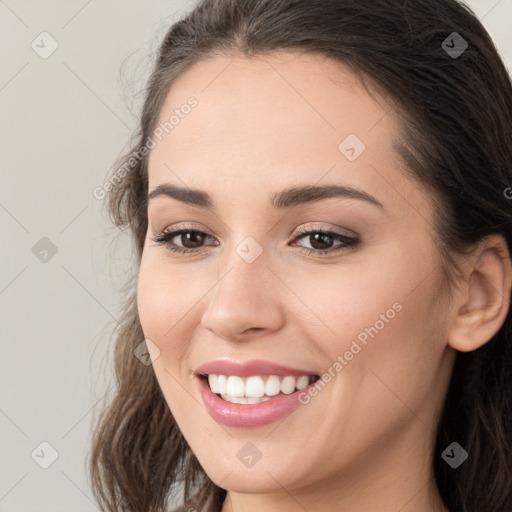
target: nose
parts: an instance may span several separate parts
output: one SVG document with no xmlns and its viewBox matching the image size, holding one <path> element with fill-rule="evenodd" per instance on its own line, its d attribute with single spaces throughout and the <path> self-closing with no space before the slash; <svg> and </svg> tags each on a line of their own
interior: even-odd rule
<svg viewBox="0 0 512 512">
<path fill-rule="evenodd" d="M 267 266 L 266 258 L 262 254 L 255 261 L 248 263 L 235 253 L 219 274 L 217 282 L 206 297 L 207 303 L 201 321 L 201 325 L 225 340 L 238 341 L 264 335 L 277 330 L 282 326 L 284 318 L 283 306 L 280 302 L 281 294 L 276 290 L 283 287 L 279 280 Z"/>
</svg>

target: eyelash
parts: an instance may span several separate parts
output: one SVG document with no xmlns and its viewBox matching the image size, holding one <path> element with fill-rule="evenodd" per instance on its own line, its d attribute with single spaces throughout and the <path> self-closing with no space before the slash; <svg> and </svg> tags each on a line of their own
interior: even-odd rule
<svg viewBox="0 0 512 512">
<path fill-rule="evenodd" d="M 306 238 L 310 235 L 317 234 L 325 235 L 337 239 L 342 242 L 342 245 L 334 249 L 321 250 L 302 247 L 300 251 L 309 255 L 311 254 L 320 255 L 337 252 L 341 250 L 355 247 L 360 243 L 360 239 L 356 237 L 352 237 L 335 232 L 318 229 L 313 229 L 299 228 L 298 232 L 294 238 L 293 242 Z M 208 234 L 196 229 L 184 227 L 173 231 L 163 231 L 151 239 L 159 245 L 165 245 L 168 250 L 174 253 L 189 254 L 201 252 L 202 248 L 196 249 L 191 249 L 183 248 L 171 243 L 172 239 L 179 235 L 187 233 L 192 233 L 204 235 L 211 238 Z"/>
</svg>

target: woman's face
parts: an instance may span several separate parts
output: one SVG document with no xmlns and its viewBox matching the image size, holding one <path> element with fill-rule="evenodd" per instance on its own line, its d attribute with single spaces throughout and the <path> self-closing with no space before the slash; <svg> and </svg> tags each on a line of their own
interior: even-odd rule
<svg viewBox="0 0 512 512">
<path fill-rule="evenodd" d="M 437 291 L 441 281 L 434 243 L 432 198 L 407 176 L 391 143 L 398 134 L 397 115 L 383 99 L 376 102 L 348 69 L 319 56 L 280 53 L 258 58 L 212 58 L 190 68 L 173 84 L 155 129 L 149 163 L 149 193 L 158 189 L 148 203 L 149 225 L 139 273 L 138 304 L 141 325 L 154 359 L 153 368 L 170 409 L 193 452 L 212 480 L 223 488 L 242 493 L 304 492 L 312 488 L 337 489 L 333 482 L 367 482 L 366 489 L 385 484 L 387 475 L 414 481 L 430 472 L 430 464 L 425 463 L 453 361 L 453 353 L 446 343 L 450 305 Z M 235 404 L 214 395 L 196 371 L 212 361 L 240 362 L 265 361 L 288 369 L 259 366 L 211 368 L 201 372 L 236 377 L 226 382 L 225 394 L 280 393 L 261 404 Z M 200 190 L 211 199 L 209 207 L 191 192 L 181 201 L 164 184 L 185 191 Z M 286 189 L 337 186 L 339 195 L 325 190 L 283 194 Z M 152 240 L 160 233 L 186 229 L 160 245 Z M 314 374 L 322 380 L 292 393 L 285 386 L 303 387 Z M 277 377 L 277 388 L 266 386 L 271 374 Z M 169 251 L 172 246 L 191 251 L 185 254 Z M 343 187 L 359 191 L 343 195 Z"/>
</svg>

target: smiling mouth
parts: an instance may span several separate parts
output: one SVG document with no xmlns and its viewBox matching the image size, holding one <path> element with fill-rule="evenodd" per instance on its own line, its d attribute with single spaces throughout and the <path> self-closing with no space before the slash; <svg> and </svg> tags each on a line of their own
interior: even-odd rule
<svg viewBox="0 0 512 512">
<path fill-rule="evenodd" d="M 228 402 L 242 404 L 255 404 L 271 400 L 277 396 L 282 395 L 287 395 L 301 390 L 320 379 L 319 375 L 304 375 L 297 377 L 289 375 L 257 375 L 245 377 L 234 375 L 209 374 L 200 376 L 208 385 L 211 391 L 222 399 Z"/>
</svg>

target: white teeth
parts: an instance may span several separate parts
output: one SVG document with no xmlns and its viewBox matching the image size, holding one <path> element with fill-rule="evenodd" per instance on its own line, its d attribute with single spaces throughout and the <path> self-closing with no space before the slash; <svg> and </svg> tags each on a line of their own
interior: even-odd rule
<svg viewBox="0 0 512 512">
<path fill-rule="evenodd" d="M 218 376 L 214 374 L 210 374 L 209 376 L 208 374 L 208 381 L 210 388 L 213 393 L 219 393 L 218 388 Z"/>
<path fill-rule="evenodd" d="M 302 376 L 297 379 L 297 381 L 296 386 L 298 390 L 300 390 L 304 388 L 308 385 L 310 380 L 308 376 Z"/>
<path fill-rule="evenodd" d="M 248 378 L 245 384 L 245 396 L 248 397 L 259 398 L 265 396 L 265 384 L 261 378 L 256 376 Z"/>
<path fill-rule="evenodd" d="M 242 378 L 237 376 L 229 376 L 227 380 L 227 387 L 226 394 L 232 397 L 245 397 L 245 387 L 244 382 Z"/>
<path fill-rule="evenodd" d="M 278 376 L 272 375 L 273 376 L 269 376 L 265 384 L 265 394 L 268 396 L 272 396 L 276 395 L 280 393 L 280 380 Z"/>
<path fill-rule="evenodd" d="M 256 403 L 269 400 L 273 396 L 280 394 L 290 394 L 298 390 L 304 389 L 314 379 L 310 376 L 304 375 L 297 378 L 293 376 L 287 376 L 281 377 L 276 375 L 264 376 L 252 376 L 245 378 L 237 376 L 228 376 L 222 375 L 208 374 L 208 383 L 213 393 L 220 394 L 223 399 L 230 402 L 247 404 Z"/>
<path fill-rule="evenodd" d="M 223 375 L 218 375 L 217 382 L 217 393 L 220 394 L 226 394 L 227 390 L 227 377 Z"/>
<path fill-rule="evenodd" d="M 285 376 L 281 383 L 281 391 L 285 394 L 289 394 L 294 392 L 296 383 L 296 378 L 292 376 Z"/>
</svg>

